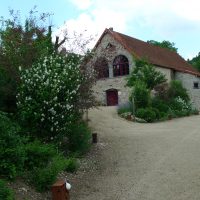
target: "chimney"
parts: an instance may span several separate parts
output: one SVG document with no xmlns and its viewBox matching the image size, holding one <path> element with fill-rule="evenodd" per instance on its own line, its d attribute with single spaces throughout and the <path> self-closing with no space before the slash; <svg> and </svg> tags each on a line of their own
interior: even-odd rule
<svg viewBox="0 0 200 200">
<path fill-rule="evenodd" d="M 112 31 L 113 31 L 113 27 L 110 27 L 109 30 Z"/>
</svg>

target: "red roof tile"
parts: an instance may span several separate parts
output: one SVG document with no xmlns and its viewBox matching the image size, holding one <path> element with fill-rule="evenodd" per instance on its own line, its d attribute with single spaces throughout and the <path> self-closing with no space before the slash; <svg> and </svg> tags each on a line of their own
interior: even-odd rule
<svg viewBox="0 0 200 200">
<path fill-rule="evenodd" d="M 200 76 L 200 73 L 195 69 L 188 63 L 178 54 L 177 53 L 164 48 L 159 47 L 137 39 L 131 37 L 114 31 L 110 29 L 106 29 L 99 40 L 96 45 L 96 47 L 106 33 L 108 33 L 112 35 L 121 45 L 137 58 L 144 58 L 148 60 L 149 62 L 153 64 L 161 67 L 173 69 L 173 70 Z"/>
</svg>

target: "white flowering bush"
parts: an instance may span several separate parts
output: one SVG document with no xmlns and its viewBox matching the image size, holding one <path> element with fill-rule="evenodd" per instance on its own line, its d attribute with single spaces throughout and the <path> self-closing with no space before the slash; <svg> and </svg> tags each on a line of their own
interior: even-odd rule
<svg viewBox="0 0 200 200">
<path fill-rule="evenodd" d="M 185 101 L 185 100 L 178 96 L 178 97 L 175 98 L 175 101 L 181 106 L 182 110 L 191 110 L 192 108 L 190 101 L 189 103 Z"/>
<path fill-rule="evenodd" d="M 78 112 L 75 105 L 79 98 L 80 94 L 80 87 L 82 78 L 79 67 L 79 57 L 71 54 L 66 57 L 61 56 L 54 54 L 43 58 L 40 60 L 30 68 L 22 71 L 19 69 L 21 72 L 21 83 L 17 97 L 17 103 L 19 114 L 20 119 L 30 132 L 42 137 L 52 139 L 59 134 L 66 132 L 69 126 L 77 116 Z"/>
</svg>

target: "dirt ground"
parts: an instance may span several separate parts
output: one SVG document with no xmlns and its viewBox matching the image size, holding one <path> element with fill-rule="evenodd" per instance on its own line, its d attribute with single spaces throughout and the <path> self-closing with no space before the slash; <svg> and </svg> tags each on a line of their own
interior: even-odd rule
<svg viewBox="0 0 200 200">
<path fill-rule="evenodd" d="M 77 173 L 73 175 L 64 173 L 60 174 L 60 178 L 66 178 L 72 185 L 72 189 L 70 192 L 71 200 L 200 200 L 200 116 L 195 116 L 172 120 L 165 122 L 149 124 L 143 124 L 126 121 L 117 115 L 115 107 L 101 107 L 98 109 L 94 109 L 89 112 L 90 124 L 94 132 L 98 133 L 98 143 L 94 145 L 91 150 L 85 158 L 81 160 L 81 167 Z M 31 199 L 27 195 L 27 200 L 40 199 L 46 200 L 50 199 L 50 193 L 46 193 L 41 195 L 33 192 Z M 24 186 L 16 190 L 20 189 L 19 194 L 32 192 L 31 189 Z M 20 197 L 16 200 L 23 200 Z"/>
<path fill-rule="evenodd" d="M 92 157 L 91 160 L 95 161 L 94 168 L 83 175 L 77 182 L 71 192 L 72 200 L 200 200 L 200 116 L 195 116 L 172 120 L 165 122 L 149 124 L 144 124 L 129 122 L 117 116 L 115 107 L 103 107 L 98 110 L 92 110 L 89 114 L 90 124 L 98 134 L 99 142 L 96 146 L 96 157 Z"/>
</svg>

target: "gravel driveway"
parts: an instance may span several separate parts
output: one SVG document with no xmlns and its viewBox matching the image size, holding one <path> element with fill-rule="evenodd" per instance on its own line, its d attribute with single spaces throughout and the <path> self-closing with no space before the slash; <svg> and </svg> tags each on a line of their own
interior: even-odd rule
<svg viewBox="0 0 200 200">
<path fill-rule="evenodd" d="M 91 128 L 98 133 L 99 143 L 93 147 L 94 152 L 91 156 L 91 160 L 94 164 L 94 168 L 84 173 L 80 180 L 73 183 L 74 185 L 71 196 L 72 200 L 200 200 L 200 116 L 195 116 L 172 120 L 165 122 L 149 124 L 144 124 L 129 122 L 117 116 L 115 107 L 102 107 L 90 111 L 89 115 Z"/>
</svg>

